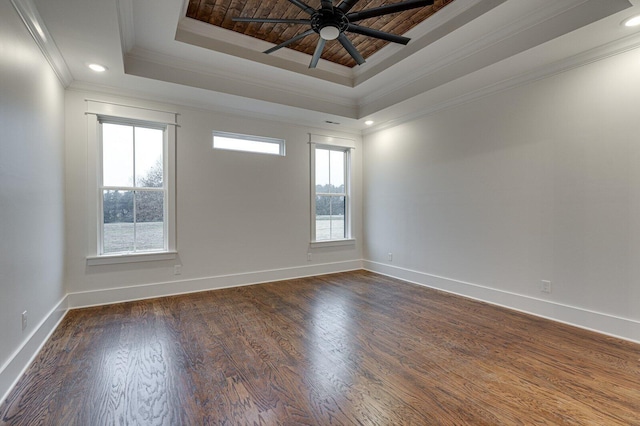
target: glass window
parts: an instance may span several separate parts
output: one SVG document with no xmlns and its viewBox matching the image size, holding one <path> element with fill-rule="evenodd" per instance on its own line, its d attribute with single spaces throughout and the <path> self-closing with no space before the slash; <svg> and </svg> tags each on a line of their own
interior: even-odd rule
<svg viewBox="0 0 640 426">
<path fill-rule="evenodd" d="M 285 156 L 285 141 L 281 139 L 269 138 L 257 136 L 245 135 L 221 132 L 213 132 L 213 148 L 215 149 L 240 151 L 265 154 Z"/>
<path fill-rule="evenodd" d="M 323 241 L 338 240 L 350 238 L 349 221 L 349 194 L 348 190 L 349 176 L 349 166 L 350 150 L 342 147 L 312 146 L 315 160 L 312 162 L 313 168 L 312 172 L 314 181 L 313 207 L 314 206 L 312 237 L 312 241 Z"/>
<path fill-rule="evenodd" d="M 167 250 L 166 208 L 168 193 L 166 182 L 165 158 L 166 144 L 165 129 L 151 126 L 107 121 L 101 121 L 101 181 L 98 188 L 101 207 L 100 241 L 99 254 L 110 254 L 134 253 Z"/>
</svg>

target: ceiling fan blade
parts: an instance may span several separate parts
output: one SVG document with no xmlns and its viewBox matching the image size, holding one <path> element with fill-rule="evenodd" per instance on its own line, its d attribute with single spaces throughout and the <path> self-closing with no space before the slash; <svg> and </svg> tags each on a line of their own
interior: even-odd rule
<svg viewBox="0 0 640 426">
<path fill-rule="evenodd" d="M 311 20 L 299 19 L 290 19 L 268 18 L 258 18 L 240 17 L 236 17 L 231 20 L 235 22 L 246 22 L 269 23 L 278 23 L 299 24 L 310 24 Z"/>
<path fill-rule="evenodd" d="M 406 45 L 411 39 L 406 37 L 393 34 L 370 28 L 364 27 L 357 25 L 353 24 L 349 24 L 346 30 L 347 31 L 363 35 L 380 39 L 395 43 Z"/>
<path fill-rule="evenodd" d="M 332 0 L 321 0 L 321 8 L 324 9 L 329 9 L 329 10 L 333 9 L 333 4 Z"/>
<path fill-rule="evenodd" d="M 404 2 L 395 4 L 382 6 L 375 8 L 360 11 L 347 14 L 347 17 L 350 22 L 356 22 L 365 19 L 403 11 L 421 7 L 431 5 L 433 6 L 434 0 L 409 0 Z"/>
<path fill-rule="evenodd" d="M 323 38 L 319 38 L 319 40 L 315 50 L 314 54 L 310 63 L 309 68 L 316 68 L 318 62 L 322 53 L 324 46 L 326 42 Z"/>
<path fill-rule="evenodd" d="M 343 0 L 337 7 L 344 13 L 346 14 L 349 10 L 351 10 L 359 0 Z"/>
<path fill-rule="evenodd" d="M 316 33 L 311 29 L 294 37 L 282 43 L 267 50 L 262 53 L 264 53 L 268 54 L 287 46 L 292 43 L 301 39 L 307 36 Z"/>
<path fill-rule="evenodd" d="M 338 38 L 339 41 L 356 62 L 358 65 L 362 65 L 366 61 L 357 50 L 350 40 L 343 34 L 341 33 Z"/>
<path fill-rule="evenodd" d="M 308 14 L 311 15 L 313 14 L 317 11 L 303 2 L 299 0 L 287 0 L 290 2 L 303 10 Z"/>
</svg>

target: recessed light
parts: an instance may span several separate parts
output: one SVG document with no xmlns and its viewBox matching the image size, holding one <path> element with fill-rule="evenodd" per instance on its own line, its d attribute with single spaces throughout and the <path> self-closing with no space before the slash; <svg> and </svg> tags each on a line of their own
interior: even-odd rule
<svg viewBox="0 0 640 426">
<path fill-rule="evenodd" d="M 366 122 L 365 120 L 365 125 L 369 126 L 375 123 L 374 122 L 373 120 L 367 120 Z"/>
<path fill-rule="evenodd" d="M 627 20 L 623 21 L 623 25 L 627 27 L 632 27 L 639 26 L 640 24 L 640 15 L 625 19 Z"/>
<path fill-rule="evenodd" d="M 99 64 L 93 63 L 87 65 L 92 70 L 96 72 L 103 72 L 107 70 L 107 67 Z"/>
</svg>

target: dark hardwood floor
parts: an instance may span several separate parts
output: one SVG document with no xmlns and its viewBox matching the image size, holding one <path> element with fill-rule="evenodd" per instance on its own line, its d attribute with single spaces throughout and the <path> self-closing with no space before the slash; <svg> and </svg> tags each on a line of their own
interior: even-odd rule
<svg viewBox="0 0 640 426">
<path fill-rule="evenodd" d="M 640 424 L 640 345 L 605 336 L 361 271 L 70 311 L 21 380 L 0 407 L 0 419 L 5 424 L 86 425 L 187 425 L 266 424 L 460 425 L 535 424 L 623 425 Z"/>
</svg>

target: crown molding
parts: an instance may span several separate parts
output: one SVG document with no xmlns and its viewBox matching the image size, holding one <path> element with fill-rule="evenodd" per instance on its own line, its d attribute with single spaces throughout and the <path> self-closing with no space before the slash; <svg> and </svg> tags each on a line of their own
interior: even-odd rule
<svg viewBox="0 0 640 426">
<path fill-rule="evenodd" d="M 274 46 L 274 44 L 193 19 L 185 17 L 188 0 L 184 0 L 181 14 L 175 36 L 175 40 L 185 43 L 289 71 L 349 87 L 355 87 L 369 79 L 385 72 L 387 68 L 405 59 L 449 32 L 451 28 L 445 25 L 453 18 L 458 17 L 456 26 L 461 26 L 508 0 L 460 0 L 448 5 L 408 32 L 413 40 L 408 46 L 401 46 L 390 43 L 371 56 L 364 64 L 350 68 L 321 59 L 318 68 L 308 69 L 309 55 L 290 49 L 282 49 L 270 55 L 262 54 L 264 50 Z M 446 27 L 445 31 L 435 32 L 434 28 Z"/>
<path fill-rule="evenodd" d="M 562 2 L 556 2 L 531 14 L 528 14 L 517 20 L 513 21 L 484 34 L 438 58 L 433 58 L 429 63 L 422 66 L 419 72 L 411 74 L 410 78 L 399 79 L 393 84 L 388 84 L 379 90 L 373 91 L 361 98 L 358 103 L 364 111 L 367 105 L 371 105 L 381 100 L 387 99 L 392 95 L 410 86 L 419 84 L 435 74 L 449 67 L 455 67 L 463 61 L 477 54 L 493 47 L 499 48 L 500 43 L 511 40 L 536 26 L 541 25 L 577 7 L 586 7 L 590 4 L 597 8 L 599 0 L 566 0 Z"/>
<path fill-rule="evenodd" d="M 438 42 L 445 37 L 506 2 L 508 0 L 456 0 L 425 20 L 405 34 L 413 40 L 406 46 L 388 45 L 367 59 L 367 67 L 357 68 L 353 86 L 357 86 L 375 77 L 384 74 L 386 70 L 398 63 L 417 54 L 431 45 Z M 425 71 L 421 66 L 418 72 L 424 75 Z M 402 85 L 406 79 L 401 79 L 396 83 Z M 410 77 L 417 78 L 414 71 Z M 482 35 L 478 38 L 482 38 L 486 35 Z"/>
<path fill-rule="evenodd" d="M 69 87 L 74 79 L 61 53 L 38 12 L 33 0 L 11 0 L 12 4 L 36 43 L 47 60 L 61 83 L 65 88 Z"/>
<path fill-rule="evenodd" d="M 357 105 L 354 99 L 347 97 L 333 96 L 319 91 L 311 91 L 307 86 L 296 89 L 286 85 L 273 83 L 265 84 L 264 80 L 256 79 L 225 72 L 218 70 L 212 71 L 210 67 L 198 62 L 184 60 L 160 53 L 136 47 L 125 56 L 125 73 L 133 75 L 186 85 L 228 94 L 271 102 L 276 98 L 280 104 L 355 118 L 357 113 Z M 180 68 L 175 68 L 178 63 Z"/>
<path fill-rule="evenodd" d="M 274 46 L 274 44 L 228 30 L 190 18 L 183 17 L 179 20 L 175 35 L 175 40 L 181 42 L 231 56 L 278 68 L 306 76 L 340 84 L 349 87 L 353 87 L 353 72 L 351 68 L 340 65 L 321 59 L 318 67 L 312 69 L 308 68 L 309 55 L 289 49 L 282 49 L 272 55 L 263 54 L 264 50 Z"/>
<path fill-rule="evenodd" d="M 457 0 L 442 8 L 432 15 L 402 35 L 410 38 L 412 40 L 409 45 L 401 45 L 390 43 L 367 58 L 366 67 L 354 67 L 353 72 L 355 81 L 360 84 L 381 71 L 374 71 L 380 66 L 388 69 L 387 61 L 398 62 L 402 59 L 398 55 L 399 51 L 409 52 L 402 56 L 407 57 L 419 50 L 414 48 L 414 44 L 421 44 L 421 49 L 425 44 L 423 38 L 428 37 L 432 34 L 434 30 L 442 27 L 460 15 L 465 13 L 481 2 L 488 3 L 497 1 L 501 3 L 507 0 Z M 489 10 L 496 6 L 484 6 L 485 10 Z"/>
<path fill-rule="evenodd" d="M 518 87 L 600 61 L 640 48 L 640 34 L 636 33 L 628 36 L 552 63 L 527 72 L 523 73 L 489 84 L 477 89 L 432 105 L 415 112 L 403 115 L 377 126 L 363 130 L 363 135 L 367 135 L 403 124 L 421 118 L 432 115 L 444 110 L 468 103 L 493 94 Z"/>
<path fill-rule="evenodd" d="M 307 130 L 314 128 L 330 131 L 336 133 L 353 135 L 355 137 L 361 137 L 362 133 L 358 124 L 353 124 L 351 120 L 345 117 L 336 118 L 332 116 L 328 118 L 337 119 L 341 121 L 338 125 L 319 120 L 307 120 L 284 113 L 268 113 L 232 107 L 213 102 L 199 101 L 189 97 L 179 98 L 172 96 L 162 96 L 161 92 L 153 93 L 100 85 L 75 80 L 67 90 L 85 94 L 92 93 L 119 98 L 130 99 L 189 109 L 207 111 L 226 116 L 241 117 L 269 122 L 282 123 L 303 128 Z M 313 117 L 319 117 L 316 113 Z"/>
<path fill-rule="evenodd" d="M 118 20 L 121 42 L 123 56 L 134 48 L 135 42 L 134 15 L 133 17 L 133 5 L 132 0 L 118 0 L 117 3 Z"/>
</svg>

